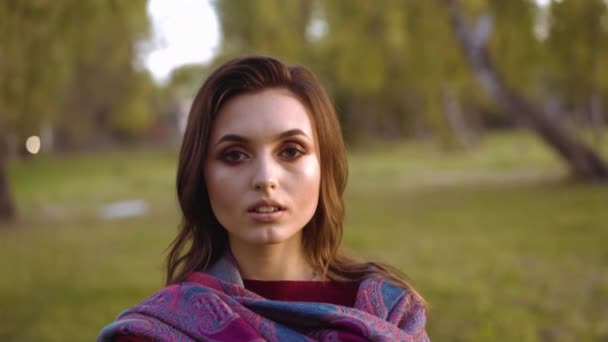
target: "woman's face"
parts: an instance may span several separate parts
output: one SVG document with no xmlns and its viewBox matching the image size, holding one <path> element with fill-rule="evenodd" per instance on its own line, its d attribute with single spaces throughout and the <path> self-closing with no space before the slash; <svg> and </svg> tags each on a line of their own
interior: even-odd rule
<svg viewBox="0 0 608 342">
<path fill-rule="evenodd" d="M 286 89 L 269 89 L 257 93 L 240 95 L 228 101 L 223 107 L 214 123 L 208 149 L 208 155 L 205 166 L 205 179 L 212 209 L 217 219 L 227 231 L 232 248 L 241 245 L 254 245 L 287 243 L 300 244 L 302 229 L 311 219 L 317 207 L 320 187 L 320 167 L 317 144 L 307 109 Z"/>
</svg>

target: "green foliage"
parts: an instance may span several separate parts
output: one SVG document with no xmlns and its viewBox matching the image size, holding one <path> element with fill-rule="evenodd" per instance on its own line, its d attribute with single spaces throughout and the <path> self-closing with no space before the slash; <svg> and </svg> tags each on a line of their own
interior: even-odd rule
<svg viewBox="0 0 608 342">
<path fill-rule="evenodd" d="M 70 0 L 54 1 L 31 1 L 21 2 L 3 1 L 0 5 L 0 55 L 0 136 L 10 133 L 21 135 L 37 132 L 43 122 L 55 124 L 62 134 L 73 138 L 79 135 L 86 136 L 93 132 L 111 131 L 113 127 L 104 127 L 103 122 L 124 108 L 123 102 L 143 100 L 126 99 L 133 96 L 146 96 L 133 89 L 142 89 L 141 82 L 146 82 L 134 69 L 136 54 L 135 44 L 147 36 L 148 22 L 144 0 L 128 1 L 99 1 L 85 2 Z"/>
<path fill-rule="evenodd" d="M 555 84 L 555 89 L 566 101 L 579 105 L 586 100 L 595 91 L 608 91 L 608 48 L 605 43 L 608 39 L 608 27 L 606 23 L 608 16 L 608 4 L 602 0 L 594 0 L 582 1 L 568 0 L 553 3 L 550 9 L 550 29 L 547 41 L 547 49 L 553 54 L 550 60 L 550 78 Z"/>
<path fill-rule="evenodd" d="M 173 95 L 179 98 L 189 98 L 194 96 L 209 73 L 210 72 L 209 67 L 202 65 L 185 65 L 172 71 L 168 85 L 166 87 Z"/>
<path fill-rule="evenodd" d="M 152 110 L 142 97 L 135 97 L 123 106 L 120 111 L 115 112 L 111 119 L 111 126 L 120 134 L 127 137 L 135 137 L 140 136 L 148 130 L 153 121 Z"/>
<path fill-rule="evenodd" d="M 508 1 L 488 0 L 487 9 L 494 17 L 495 23 L 491 38 L 490 47 L 493 57 L 507 82 L 526 94 L 537 96 L 537 84 L 543 65 L 544 57 L 541 53 L 541 42 L 535 33 L 538 17 L 539 7 L 531 0 L 512 0 Z"/>
<path fill-rule="evenodd" d="M 274 0 L 250 1 L 220 0 L 214 1 L 223 35 L 220 55 L 213 64 L 242 53 L 270 53 L 291 62 L 304 62 L 315 70 L 330 90 L 337 104 L 347 137 L 352 141 L 378 137 L 389 138 L 431 132 L 449 146 L 457 129 L 448 117 L 445 94 L 454 94 L 452 102 L 461 110 L 464 124 L 474 127 L 479 118 L 475 116 L 476 109 L 483 108 L 495 113 L 495 107 L 482 93 L 474 80 L 453 33 L 443 1 L 385 0 L 371 2 L 366 0 L 338 1 L 323 0 L 278 2 Z M 480 15 L 489 14 L 495 21 L 489 44 L 492 58 L 508 84 L 528 96 L 540 101 L 558 96 L 561 104 L 570 105 L 575 101 L 584 102 L 593 94 L 605 96 L 608 72 L 604 62 L 608 45 L 600 43 L 606 40 L 608 11 L 604 0 L 579 1 L 575 0 L 553 1 L 545 8 L 530 0 L 460 0 L 470 17 L 472 26 Z M 326 29 L 311 34 L 319 25 Z"/>
<path fill-rule="evenodd" d="M 416 142 L 393 145 L 378 144 L 350 153 L 351 175 L 347 192 L 346 245 L 363 256 L 392 263 L 405 271 L 430 304 L 428 330 L 433 341 L 572 341 L 601 340 L 607 337 L 608 255 L 603 247 L 608 243 L 606 200 L 608 189 L 604 186 L 561 183 L 560 178 L 565 172 L 556 158 L 534 137 L 523 132 L 488 136 L 481 148 L 469 153 L 447 153 L 430 145 Z M 162 285 L 162 256 L 175 232 L 179 220 L 174 192 L 176 151 L 125 151 L 93 155 L 39 156 L 27 162 L 13 161 L 10 172 L 22 214 L 20 221 L 0 230 L 0 304 L 0 341 L 81 341 L 94 339 L 95 334 L 123 310 L 146 298 Z M 151 210 L 146 216 L 115 221 L 100 220 L 100 208 L 110 202 L 138 198 L 146 200 Z"/>
<path fill-rule="evenodd" d="M 246 52 L 279 55 L 292 61 L 301 61 L 302 56 L 306 54 L 306 32 L 312 11 L 311 0 L 261 0 L 257 1 L 237 0 L 215 0 L 213 4 L 219 17 L 220 27 L 223 37 L 222 41 L 221 56 L 232 56 Z"/>
<path fill-rule="evenodd" d="M 65 43 L 56 40 L 57 44 L 52 43 L 54 36 L 58 36 L 63 31 L 71 31 L 62 21 L 62 16 L 66 15 L 69 5 L 66 0 L 55 6 L 43 1 L 23 2 L 2 1 L 0 5 L 0 50 L 2 57 L 0 64 L 0 134 L 19 128 L 27 129 L 35 122 L 30 116 L 23 113 L 35 113 L 43 118 L 47 117 L 52 114 L 52 109 L 58 105 L 57 99 L 57 86 L 63 84 L 68 76 L 68 70 L 64 59 Z"/>
<path fill-rule="evenodd" d="M 383 14 L 386 7 L 373 2 L 363 1 L 340 2 L 332 1 L 323 2 L 329 30 L 328 48 L 332 50 L 331 54 L 337 57 L 326 61 L 334 72 L 333 76 L 339 87 L 348 89 L 355 95 L 362 95 L 379 92 L 387 78 L 387 60 L 383 46 L 383 38 L 388 25 L 399 25 L 401 20 L 398 16 L 392 16 L 392 20 L 384 21 Z M 391 30 L 390 41 L 393 47 L 398 49 L 402 42 L 402 34 L 397 30 Z"/>
</svg>

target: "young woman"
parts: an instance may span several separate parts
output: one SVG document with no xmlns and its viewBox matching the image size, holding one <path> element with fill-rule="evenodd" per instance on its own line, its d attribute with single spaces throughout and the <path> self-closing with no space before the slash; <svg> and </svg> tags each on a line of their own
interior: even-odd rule
<svg viewBox="0 0 608 342">
<path fill-rule="evenodd" d="M 183 217 L 179 232 L 171 246 L 167 264 L 166 287 L 140 304 L 122 313 L 115 322 L 103 329 L 99 341 L 264 341 L 427 341 L 424 301 L 396 271 L 384 265 L 353 260 L 340 251 L 344 214 L 343 194 L 346 185 L 347 171 L 345 149 L 338 120 L 331 102 L 315 76 L 303 66 L 288 66 L 273 58 L 254 56 L 230 60 L 213 72 L 198 92 L 192 106 L 180 154 L 177 176 L 177 193 Z"/>
</svg>

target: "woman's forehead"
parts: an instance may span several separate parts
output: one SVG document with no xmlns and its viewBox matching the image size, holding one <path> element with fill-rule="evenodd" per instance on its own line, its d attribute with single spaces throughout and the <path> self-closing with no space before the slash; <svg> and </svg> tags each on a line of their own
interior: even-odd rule
<svg viewBox="0 0 608 342">
<path fill-rule="evenodd" d="M 260 92 L 241 94 L 229 100 L 220 111 L 214 123 L 211 138 L 212 142 L 220 139 L 227 134 L 242 136 L 252 140 L 259 139 L 281 138 L 283 133 L 298 131 L 312 139 L 314 134 L 310 116 L 305 106 L 289 91 L 284 89 L 268 89 Z"/>
</svg>

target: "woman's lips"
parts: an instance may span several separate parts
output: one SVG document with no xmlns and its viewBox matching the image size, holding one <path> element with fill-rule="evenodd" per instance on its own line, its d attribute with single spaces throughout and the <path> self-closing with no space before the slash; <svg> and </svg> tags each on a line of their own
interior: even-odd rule
<svg viewBox="0 0 608 342">
<path fill-rule="evenodd" d="M 248 217 L 255 221 L 262 222 L 271 222 L 279 220 L 285 213 L 285 209 L 281 209 L 274 211 L 270 212 L 248 211 L 247 213 Z"/>
<path fill-rule="evenodd" d="M 260 222 L 271 222 L 279 220 L 286 212 L 286 208 L 282 205 L 274 200 L 267 199 L 263 199 L 258 201 L 254 204 L 249 207 L 247 213 L 248 217 L 255 221 Z"/>
</svg>

